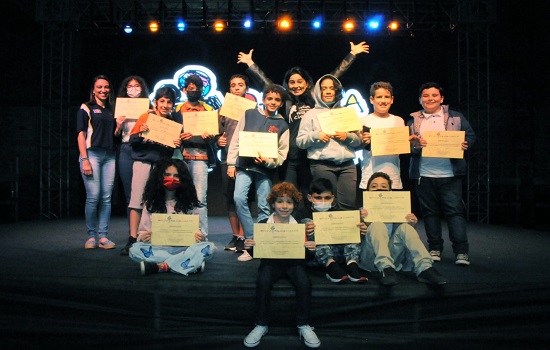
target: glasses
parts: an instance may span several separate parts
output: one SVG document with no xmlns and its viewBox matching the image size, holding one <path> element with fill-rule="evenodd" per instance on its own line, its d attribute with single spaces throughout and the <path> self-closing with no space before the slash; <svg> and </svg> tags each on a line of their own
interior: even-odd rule
<svg viewBox="0 0 550 350">
<path fill-rule="evenodd" d="M 141 90 L 141 86 L 139 85 L 128 85 L 127 88 L 127 90 Z"/>
<path fill-rule="evenodd" d="M 322 201 L 320 200 L 329 201 L 331 200 L 335 197 L 333 196 L 313 196 L 313 199 L 315 200 Z"/>
</svg>

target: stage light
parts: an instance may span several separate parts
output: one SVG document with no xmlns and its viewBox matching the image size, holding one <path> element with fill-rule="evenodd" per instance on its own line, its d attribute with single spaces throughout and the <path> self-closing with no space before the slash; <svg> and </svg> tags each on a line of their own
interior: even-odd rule
<svg viewBox="0 0 550 350">
<path fill-rule="evenodd" d="M 320 17 L 316 17 L 312 22 L 312 28 L 316 30 L 321 29 L 322 25 L 322 18 Z"/>
<path fill-rule="evenodd" d="M 253 22 L 251 17 L 246 17 L 243 22 L 243 27 L 247 29 L 248 29 L 252 28 L 252 24 Z"/>
<path fill-rule="evenodd" d="M 367 29 L 374 31 L 380 29 L 381 25 L 381 24 L 383 21 L 383 17 L 380 15 L 375 15 L 368 19 L 367 24 L 366 22 Z"/>
<path fill-rule="evenodd" d="M 353 20 L 349 19 L 343 23 L 343 30 L 346 32 L 350 32 L 354 31 L 355 27 L 355 22 Z"/>
<path fill-rule="evenodd" d="M 159 24 L 156 22 L 154 21 L 150 23 L 149 26 L 150 31 L 154 33 L 158 31 L 159 29 Z"/>
<path fill-rule="evenodd" d="M 128 26 L 127 24 L 124 28 L 124 32 L 127 34 L 131 34 L 133 31 L 133 30 L 132 26 L 128 24 Z"/>
<path fill-rule="evenodd" d="M 388 28 L 391 31 L 395 31 L 399 29 L 399 22 L 394 20 L 389 23 Z"/>
<path fill-rule="evenodd" d="M 292 22 L 290 17 L 286 16 L 282 17 L 281 17 L 278 22 L 278 28 L 282 31 L 288 31 L 290 30 L 292 26 Z"/>
<path fill-rule="evenodd" d="M 177 26 L 178 31 L 182 32 L 185 31 L 186 25 L 186 24 L 183 20 L 179 20 L 181 21 L 178 21 Z"/>
<path fill-rule="evenodd" d="M 225 29 L 225 25 L 223 21 L 219 20 L 216 20 L 214 24 L 214 29 L 216 32 L 220 32 L 224 30 Z"/>
</svg>

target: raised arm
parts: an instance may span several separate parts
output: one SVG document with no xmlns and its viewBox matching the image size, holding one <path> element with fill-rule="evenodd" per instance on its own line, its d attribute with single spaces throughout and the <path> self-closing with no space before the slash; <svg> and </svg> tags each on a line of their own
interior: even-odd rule
<svg viewBox="0 0 550 350">
<path fill-rule="evenodd" d="M 361 53 L 369 53 L 369 46 L 364 41 L 357 44 L 350 42 L 350 52 L 346 56 L 341 62 L 339 66 L 334 69 L 330 74 L 338 78 L 342 75 L 347 71 L 354 61 L 357 55 Z"/>
<path fill-rule="evenodd" d="M 248 65 L 247 73 L 254 81 L 260 88 L 261 91 L 267 85 L 272 83 L 272 82 L 252 59 L 252 54 L 255 49 L 251 49 L 248 53 L 243 52 L 239 52 L 238 59 L 237 63 L 243 63 Z"/>
</svg>

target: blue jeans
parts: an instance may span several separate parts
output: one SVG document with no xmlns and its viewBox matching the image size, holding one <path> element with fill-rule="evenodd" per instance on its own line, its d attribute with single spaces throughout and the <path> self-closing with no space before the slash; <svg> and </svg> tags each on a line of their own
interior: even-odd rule
<svg viewBox="0 0 550 350">
<path fill-rule="evenodd" d="M 187 162 L 193 181 L 194 185 L 196 189 L 198 199 L 201 203 L 201 205 L 198 209 L 201 231 L 206 237 L 208 234 L 208 223 L 207 200 L 208 178 L 208 165 L 207 161 L 197 160 L 192 160 Z"/>
<path fill-rule="evenodd" d="M 257 196 L 258 212 L 258 221 L 265 220 L 270 216 L 270 208 L 267 199 L 272 187 L 272 178 L 262 173 L 238 168 L 236 177 L 235 186 L 234 198 L 237 214 L 243 229 L 245 238 L 249 239 L 253 238 L 253 221 L 248 202 L 248 193 L 253 181 L 255 183 Z"/>
<path fill-rule="evenodd" d="M 380 273 L 387 267 L 391 267 L 398 271 L 402 270 L 407 271 L 413 270 L 417 276 L 425 270 L 431 267 L 433 262 L 429 254 L 415 229 L 410 224 L 400 223 L 387 224 L 380 222 L 371 222 L 364 237 L 362 235 L 361 256 L 359 262 L 359 266 L 368 271 L 372 271 L 375 267 Z"/>
<path fill-rule="evenodd" d="M 100 239 L 107 236 L 108 228 L 111 212 L 111 199 L 115 176 L 116 164 L 115 160 L 116 154 L 115 150 L 95 149 L 91 148 L 87 150 L 88 159 L 92 168 L 92 176 L 81 175 L 85 186 L 87 195 L 85 205 L 85 215 L 87 228 L 89 237 L 94 237 L 98 235 Z M 82 174 L 82 160 L 80 160 L 80 168 Z"/>
<path fill-rule="evenodd" d="M 467 235 L 465 214 L 462 196 L 462 180 L 460 177 L 438 178 L 422 177 L 419 181 L 415 182 L 416 191 L 422 209 L 423 219 L 429 246 L 429 250 L 443 250 L 442 226 L 441 217 L 444 216 L 448 226 L 449 233 L 449 237 L 452 243 L 453 252 L 456 254 L 467 254 L 469 249 Z"/>
</svg>

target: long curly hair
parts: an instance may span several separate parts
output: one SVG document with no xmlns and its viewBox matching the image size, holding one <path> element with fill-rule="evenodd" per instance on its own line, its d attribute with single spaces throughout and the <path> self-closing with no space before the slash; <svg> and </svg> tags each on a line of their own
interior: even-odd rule
<svg viewBox="0 0 550 350">
<path fill-rule="evenodd" d="M 175 211 L 184 213 L 200 205 L 194 184 L 187 165 L 181 160 L 177 159 L 161 159 L 155 165 L 151 172 L 144 189 L 143 200 L 145 206 L 150 213 L 166 213 L 166 195 L 163 183 L 164 178 L 164 174 L 167 168 L 171 166 L 175 166 L 179 174 L 180 185 L 175 192 L 175 201 L 176 199 Z"/>
</svg>

